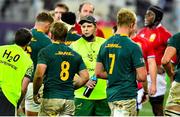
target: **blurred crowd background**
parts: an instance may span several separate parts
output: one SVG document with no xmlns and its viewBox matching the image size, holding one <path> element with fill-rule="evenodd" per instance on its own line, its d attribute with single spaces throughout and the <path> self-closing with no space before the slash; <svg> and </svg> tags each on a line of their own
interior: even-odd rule
<svg viewBox="0 0 180 117">
<path fill-rule="evenodd" d="M 110 37 L 112 34 L 112 28 L 114 24 L 115 26 L 116 20 L 116 16 L 117 12 L 120 8 L 125 7 L 133 9 L 137 14 L 138 18 L 138 28 L 139 28 L 143 26 L 144 19 L 144 15 L 147 9 L 150 5 L 157 5 L 164 9 L 164 17 L 162 22 L 164 26 L 174 34 L 175 33 L 179 31 L 180 31 L 180 14 L 179 16 L 180 8 L 180 0 L 86 0 L 87 1 L 92 3 L 95 7 L 95 16 L 98 22 L 98 26 L 102 29 L 104 33 L 106 38 Z M 23 27 L 32 28 L 33 26 L 36 15 L 43 10 L 52 10 L 54 9 L 54 5 L 58 2 L 60 2 L 64 3 L 69 7 L 70 11 L 74 12 L 78 15 L 78 10 L 79 4 L 80 4 L 85 1 L 85 0 L 0 0 L 0 45 L 9 43 L 13 39 L 14 33 L 14 31 L 21 27 Z"/>
</svg>

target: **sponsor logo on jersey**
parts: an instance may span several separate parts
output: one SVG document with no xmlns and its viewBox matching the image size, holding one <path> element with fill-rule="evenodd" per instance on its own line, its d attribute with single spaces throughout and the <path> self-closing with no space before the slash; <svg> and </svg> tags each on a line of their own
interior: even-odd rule
<svg viewBox="0 0 180 117">
<path fill-rule="evenodd" d="M 156 38 L 156 34 L 152 34 L 149 39 L 150 42 L 153 42 L 155 39 Z"/>
<path fill-rule="evenodd" d="M 104 47 L 109 48 L 121 48 L 123 47 L 118 44 L 108 44 Z"/>
<path fill-rule="evenodd" d="M 63 52 L 61 51 L 57 51 L 59 52 L 55 53 L 55 55 L 60 55 L 71 56 L 75 56 L 71 53 L 73 52 L 66 52 L 68 51 Z"/>
</svg>

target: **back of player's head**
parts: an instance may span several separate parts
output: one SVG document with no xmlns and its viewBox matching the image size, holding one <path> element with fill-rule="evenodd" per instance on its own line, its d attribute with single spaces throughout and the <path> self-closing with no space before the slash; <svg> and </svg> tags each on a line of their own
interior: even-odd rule
<svg viewBox="0 0 180 117">
<path fill-rule="evenodd" d="M 54 39 L 56 40 L 65 41 L 66 35 L 67 37 L 67 30 L 68 30 L 64 23 L 62 23 L 58 21 L 59 22 L 55 22 L 51 25 L 50 30 L 51 34 L 52 34 Z"/>
<path fill-rule="evenodd" d="M 58 7 L 60 7 L 66 10 L 67 13 L 69 10 L 69 8 L 66 4 L 59 2 L 55 4 L 55 8 Z"/>
<path fill-rule="evenodd" d="M 54 20 L 51 14 L 48 12 L 42 11 L 44 12 L 39 13 L 36 18 L 36 21 L 39 22 L 48 22 L 52 23 Z"/>
<path fill-rule="evenodd" d="M 117 17 L 117 25 L 120 26 L 128 26 L 132 24 L 132 23 L 136 23 L 136 16 L 134 12 L 130 10 L 125 8 L 121 8 L 118 12 Z"/>
<path fill-rule="evenodd" d="M 154 23 L 158 23 L 158 25 L 161 21 L 163 17 L 163 9 L 160 8 L 160 7 L 153 5 L 149 7 L 148 10 L 150 10 L 155 13 L 155 18 Z"/>
<path fill-rule="evenodd" d="M 62 21 L 70 25 L 74 25 L 76 22 L 76 17 L 75 13 L 71 12 L 66 12 L 62 14 L 61 19 Z"/>
<path fill-rule="evenodd" d="M 29 29 L 25 28 L 22 28 L 18 30 L 17 31 L 15 34 L 15 43 L 20 46 L 24 46 L 28 44 L 30 41 L 32 37 L 32 35 Z"/>
</svg>

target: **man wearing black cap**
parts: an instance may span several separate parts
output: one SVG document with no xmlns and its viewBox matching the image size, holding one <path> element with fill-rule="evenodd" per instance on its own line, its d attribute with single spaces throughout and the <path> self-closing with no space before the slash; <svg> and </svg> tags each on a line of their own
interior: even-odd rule
<svg viewBox="0 0 180 117">
<path fill-rule="evenodd" d="M 147 10 L 146 14 L 145 15 L 145 21 L 144 23 L 145 27 L 139 31 L 138 36 L 140 36 L 143 38 L 145 38 L 150 41 L 151 44 L 154 49 L 156 62 L 157 66 L 157 73 L 156 82 L 157 92 L 153 95 L 149 95 L 150 102 L 152 106 L 153 112 L 155 116 L 163 116 L 163 105 L 164 97 L 166 90 L 166 89 L 165 70 L 163 68 L 161 64 L 161 59 L 165 50 L 167 46 L 167 40 L 171 37 L 171 33 L 164 27 L 161 25 L 161 21 L 163 17 L 163 12 L 161 8 L 157 6 L 150 6 Z M 152 92 L 150 91 L 154 88 L 149 84 L 151 84 L 151 80 L 150 75 L 147 76 L 149 92 Z"/>
<path fill-rule="evenodd" d="M 86 87 L 83 87 L 75 91 L 75 103 L 76 107 L 75 112 L 75 116 L 109 116 L 110 114 L 110 110 L 107 102 L 106 91 L 106 80 L 100 79 L 98 79 L 97 84 L 95 81 L 89 80 L 87 84 L 85 85 L 91 88 L 95 87 L 94 88 L 91 94 L 88 98 L 84 96 L 83 95 L 84 90 L 85 92 Z M 95 71 L 96 60 L 99 49 L 102 43 L 104 43 L 105 39 L 96 36 L 95 37 L 97 28 L 96 23 L 96 21 L 94 17 L 89 15 L 84 17 L 80 20 L 79 24 L 81 24 L 82 36 L 82 37 L 70 45 L 72 48 L 74 50 L 79 53 L 82 57 L 86 65 L 88 70 L 91 77 L 95 74 L 94 69 Z"/>
</svg>

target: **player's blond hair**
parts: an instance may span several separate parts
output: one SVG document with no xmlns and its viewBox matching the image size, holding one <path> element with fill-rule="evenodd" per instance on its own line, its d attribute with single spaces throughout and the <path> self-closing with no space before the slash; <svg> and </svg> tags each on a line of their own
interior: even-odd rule
<svg viewBox="0 0 180 117">
<path fill-rule="evenodd" d="M 122 25 L 127 26 L 131 25 L 131 24 L 136 22 L 136 14 L 131 10 L 126 8 L 122 8 L 118 11 L 117 16 L 117 25 L 120 26 L 124 26 Z"/>
<path fill-rule="evenodd" d="M 50 28 L 50 30 L 51 34 L 55 37 L 53 38 L 57 40 L 65 41 L 66 35 L 67 37 L 67 28 L 64 23 L 63 23 L 59 21 L 55 22 L 53 22 Z"/>
</svg>

